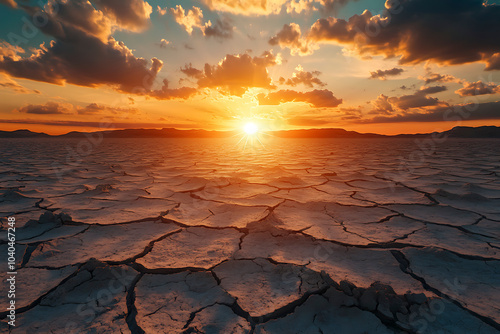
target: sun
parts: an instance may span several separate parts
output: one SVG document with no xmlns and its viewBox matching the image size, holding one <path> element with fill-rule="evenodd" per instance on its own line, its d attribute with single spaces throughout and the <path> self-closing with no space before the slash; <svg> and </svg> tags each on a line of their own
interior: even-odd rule
<svg viewBox="0 0 500 334">
<path fill-rule="evenodd" d="M 256 134 L 259 130 L 258 125 L 252 122 L 249 122 L 245 124 L 244 128 L 244 132 L 248 135 L 252 135 Z"/>
</svg>

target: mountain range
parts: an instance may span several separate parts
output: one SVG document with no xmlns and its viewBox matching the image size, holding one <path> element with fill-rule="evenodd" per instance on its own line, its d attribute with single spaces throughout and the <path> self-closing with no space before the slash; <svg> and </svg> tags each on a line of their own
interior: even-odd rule
<svg viewBox="0 0 500 334">
<path fill-rule="evenodd" d="M 171 128 L 164 128 L 162 129 L 131 129 L 100 131 L 91 133 L 74 131 L 61 135 L 51 135 L 44 133 L 33 132 L 28 130 L 0 131 L 0 138 L 81 138 L 91 134 L 95 135 L 100 133 L 107 138 L 217 138 L 230 137 L 239 133 L 232 131 L 183 130 Z M 431 135 L 433 133 L 404 134 L 394 135 L 385 135 L 370 133 L 362 133 L 336 128 L 324 128 L 322 129 L 284 130 L 268 132 L 274 136 L 284 138 L 404 138 L 423 137 Z M 492 126 L 471 127 L 457 126 L 450 130 L 434 134 L 455 138 L 500 138 L 500 127 Z"/>
</svg>

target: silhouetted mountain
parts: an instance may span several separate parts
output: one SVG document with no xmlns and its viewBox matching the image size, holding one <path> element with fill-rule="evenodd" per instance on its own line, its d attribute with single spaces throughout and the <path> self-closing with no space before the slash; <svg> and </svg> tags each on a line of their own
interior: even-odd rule
<svg viewBox="0 0 500 334">
<path fill-rule="evenodd" d="M 116 130 L 102 131 L 101 133 L 108 138 L 216 138 L 227 137 L 233 134 L 232 132 L 220 131 L 194 130 L 180 130 L 172 128 L 165 128 L 161 129 L 132 129 Z M 59 137 L 72 138 L 77 138 L 84 137 L 87 133 L 77 132 L 71 132 Z"/>
<path fill-rule="evenodd" d="M 232 136 L 239 133 L 234 131 L 182 130 L 171 128 L 165 128 L 161 129 L 135 129 L 113 130 L 94 132 L 90 133 L 73 131 L 63 135 L 58 135 L 54 136 L 43 133 L 32 132 L 28 130 L 4 131 L 0 131 L 0 138 L 84 138 L 92 134 L 96 135 L 100 133 L 107 138 L 222 138 Z M 416 138 L 432 135 L 430 134 L 402 134 L 393 136 L 370 133 L 360 133 L 337 128 L 326 128 L 322 129 L 289 130 L 277 131 L 273 131 L 272 135 L 282 138 Z M 440 134 L 453 138 L 500 138 L 500 127 L 493 126 L 469 127 L 459 126 Z"/>
<path fill-rule="evenodd" d="M 50 135 L 43 133 L 32 132 L 28 130 L 22 129 L 24 130 L 6 131 L 1 131 L 0 129 L 0 138 L 40 138 L 51 137 Z"/>
<path fill-rule="evenodd" d="M 343 129 L 335 128 L 326 128 L 322 129 L 318 129 L 296 130 L 288 130 L 272 132 L 275 136 L 283 138 L 378 138 L 389 137 L 384 135 L 369 133 L 360 133 L 353 131 L 348 131 Z"/>
<path fill-rule="evenodd" d="M 492 126 L 470 127 L 461 126 L 457 126 L 450 130 L 446 131 L 443 133 L 449 137 L 458 138 L 500 138 L 500 127 Z"/>
</svg>

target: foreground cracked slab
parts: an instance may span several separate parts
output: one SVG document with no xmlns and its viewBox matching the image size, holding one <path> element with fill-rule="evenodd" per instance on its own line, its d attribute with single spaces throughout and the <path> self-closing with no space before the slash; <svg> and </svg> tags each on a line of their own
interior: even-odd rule
<svg viewBox="0 0 500 334">
<path fill-rule="evenodd" d="M 417 276 L 422 278 L 431 287 L 457 301 L 468 309 L 482 316 L 487 317 L 500 324 L 500 300 L 497 298 L 490 298 L 490 296 L 498 296 L 500 289 L 498 282 L 498 278 L 500 274 L 500 261 L 496 260 L 482 261 L 462 258 L 449 252 L 432 248 L 426 248 L 422 249 L 412 249 L 404 250 L 403 252 L 408 261 L 410 270 Z"/>
<path fill-rule="evenodd" d="M 271 314 L 279 309 L 284 307 L 298 299 L 306 293 L 319 290 L 326 285 L 319 274 L 306 268 L 302 268 L 287 264 L 274 264 L 265 259 L 257 259 L 253 260 L 238 260 L 225 262 L 213 269 L 221 282 L 221 287 L 232 295 L 238 299 L 238 304 L 253 317 L 259 317 Z"/>
<path fill-rule="evenodd" d="M 151 242 L 169 233 L 180 230 L 178 226 L 166 223 L 149 221 L 145 222 L 115 225 L 113 226 L 99 226 L 95 225 L 91 226 L 84 232 L 80 234 L 66 238 L 58 239 L 43 243 L 37 246 L 33 252 L 27 266 L 35 267 L 39 266 L 60 267 L 67 265 L 71 265 L 85 262 L 91 258 L 96 258 L 102 261 L 123 262 L 131 259 L 141 254 Z"/>
<path fill-rule="evenodd" d="M 229 259 L 238 248 L 240 239 L 243 234 L 233 229 L 212 229 L 201 227 L 193 227 L 182 230 L 180 233 L 175 233 L 156 243 L 152 251 L 142 258 L 136 259 L 138 263 L 149 269 L 193 267 L 208 269 L 225 260 Z"/>
<path fill-rule="evenodd" d="M 148 333 L 180 333 L 190 325 L 190 318 L 208 307 L 216 305 L 230 305 L 234 304 L 234 298 L 229 295 L 218 285 L 216 280 L 209 272 L 185 272 L 169 275 L 153 274 L 146 274 L 139 280 L 135 288 L 135 303 L 137 310 L 137 325 Z M 234 324 L 234 316 L 229 312 L 226 325 L 218 325 L 222 327 Z M 205 313 L 198 317 L 198 321 L 203 317 Z"/>
<path fill-rule="evenodd" d="M 131 333 L 126 322 L 126 318 L 128 313 L 126 299 L 127 293 L 137 275 L 136 271 L 127 266 L 109 266 L 96 260 L 92 260 L 78 270 L 78 272 L 42 298 L 38 304 L 25 312 L 18 314 L 17 325 L 14 332 L 27 333 L 38 333 L 50 331 L 54 333 L 74 333 L 78 332 L 95 333 Z"/>
</svg>

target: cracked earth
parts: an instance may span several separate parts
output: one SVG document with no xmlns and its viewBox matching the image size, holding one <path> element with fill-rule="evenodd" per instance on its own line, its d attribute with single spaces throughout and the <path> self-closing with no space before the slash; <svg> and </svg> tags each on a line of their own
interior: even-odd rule
<svg viewBox="0 0 500 334">
<path fill-rule="evenodd" d="M 3 141 L 0 165 L 0 212 L 2 219 L 0 254 L 7 254 L 6 216 L 17 218 L 17 328 L 9 329 L 6 323 L 6 285 L 2 286 L 0 318 L 2 331 L 17 333 L 440 333 L 500 333 L 500 145 L 480 140 L 448 141 L 422 161 L 404 160 L 418 148 L 409 140 L 279 140 L 270 147 L 242 150 L 219 140 L 195 140 L 107 139 L 80 163 L 67 165 L 67 147 L 76 147 L 78 143 L 49 140 Z M 54 174 L 54 164 L 68 167 L 64 173 Z"/>
</svg>

